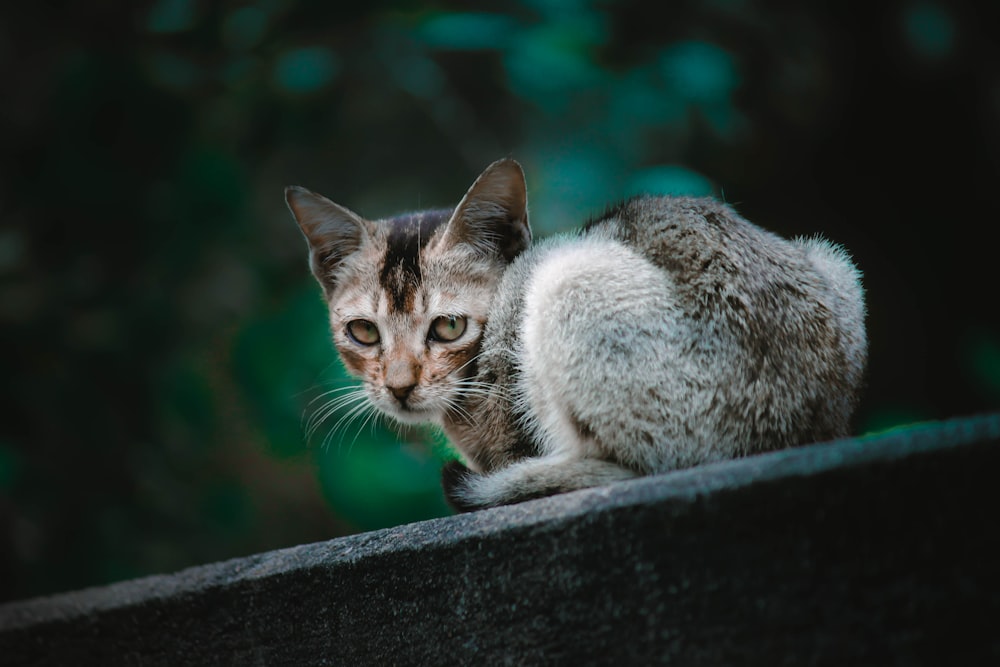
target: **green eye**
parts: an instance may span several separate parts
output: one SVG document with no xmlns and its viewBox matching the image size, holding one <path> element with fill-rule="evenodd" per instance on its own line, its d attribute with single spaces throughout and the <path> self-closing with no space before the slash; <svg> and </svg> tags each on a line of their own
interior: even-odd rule
<svg viewBox="0 0 1000 667">
<path fill-rule="evenodd" d="M 360 319 L 350 321 L 347 325 L 347 335 L 354 341 L 362 345 L 370 346 L 379 342 L 380 338 L 379 331 L 375 324 L 369 321 Z"/>
<path fill-rule="evenodd" d="M 466 331 L 467 319 L 463 316 L 442 316 L 435 319 L 432 323 L 429 337 L 433 340 L 443 342 L 449 342 L 458 339 Z"/>
</svg>

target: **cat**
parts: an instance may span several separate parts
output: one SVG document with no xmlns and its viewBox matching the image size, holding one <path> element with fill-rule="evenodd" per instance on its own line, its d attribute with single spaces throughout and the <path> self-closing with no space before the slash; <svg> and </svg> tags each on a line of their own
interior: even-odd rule
<svg viewBox="0 0 1000 667">
<path fill-rule="evenodd" d="M 372 222 L 302 187 L 286 188 L 286 202 L 308 242 L 310 265 L 328 303 L 333 340 L 348 371 L 360 378 L 371 404 L 402 423 L 438 423 L 463 459 L 446 464 L 441 479 L 447 500 L 458 511 L 469 511 L 847 435 L 866 366 L 865 303 L 860 273 L 843 249 L 822 239 L 785 240 L 742 219 L 732 208 L 711 198 L 639 196 L 612 207 L 578 231 L 532 243 L 522 166 L 510 158 L 494 162 L 481 174 L 454 209 L 428 210 Z"/>
</svg>

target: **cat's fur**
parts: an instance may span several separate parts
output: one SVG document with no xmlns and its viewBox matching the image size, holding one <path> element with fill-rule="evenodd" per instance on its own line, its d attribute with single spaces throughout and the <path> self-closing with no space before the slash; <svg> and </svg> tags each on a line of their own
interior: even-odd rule
<svg viewBox="0 0 1000 667">
<path fill-rule="evenodd" d="M 404 422 L 430 421 L 440 424 L 465 461 L 446 466 L 442 479 L 449 502 L 463 510 L 498 505 L 648 474 L 847 435 L 866 362 L 863 295 L 859 273 L 843 250 L 820 239 L 788 241 L 746 222 L 726 205 L 704 198 L 639 197 L 612 208 L 578 233 L 531 244 L 523 172 L 508 158 L 488 167 L 454 210 L 428 211 L 372 222 L 305 189 L 287 188 L 286 199 L 309 243 L 312 269 L 329 303 L 334 341 L 348 370 L 361 378 L 371 401 L 384 412 Z M 364 346 L 351 336 L 349 322 L 366 319 L 377 327 L 378 343 Z M 466 331 L 452 342 L 441 340 L 432 331 L 452 331 L 459 316 L 467 318 Z"/>
</svg>

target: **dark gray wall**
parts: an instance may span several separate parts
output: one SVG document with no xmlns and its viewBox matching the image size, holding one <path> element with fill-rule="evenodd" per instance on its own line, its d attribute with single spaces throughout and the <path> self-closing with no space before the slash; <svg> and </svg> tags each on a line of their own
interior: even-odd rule
<svg viewBox="0 0 1000 667">
<path fill-rule="evenodd" d="M 633 664 L 896 665 L 984 664 L 1000 660 L 1000 592 L 996 473 L 1000 459 L 1000 414 L 913 428 L 877 438 L 816 445 L 485 511 L 287 549 L 109 586 L 0 606 L 0 663 L 9 664 L 525 665 Z"/>
</svg>

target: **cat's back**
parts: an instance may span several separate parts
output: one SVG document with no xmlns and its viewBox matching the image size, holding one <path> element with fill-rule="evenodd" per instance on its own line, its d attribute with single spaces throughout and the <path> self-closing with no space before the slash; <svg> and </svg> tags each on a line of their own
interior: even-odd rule
<svg viewBox="0 0 1000 667">
<path fill-rule="evenodd" d="M 759 288 L 770 282 L 787 278 L 789 274 L 807 268 L 803 254 L 789 242 L 743 219 L 728 206 L 711 198 L 656 196 L 635 197 L 609 209 L 604 215 L 586 225 L 585 234 L 613 238 L 635 249 L 669 274 L 682 292 L 692 294 L 700 304 L 704 298 L 737 286 L 748 289 Z"/>
<path fill-rule="evenodd" d="M 801 318 L 825 322 L 828 313 L 841 319 L 844 326 L 863 327 L 863 293 L 860 283 L 860 274 L 844 250 L 821 239 L 787 240 L 742 218 L 729 206 L 710 198 L 678 197 L 636 197 L 617 206 L 586 226 L 586 235 L 613 238 L 634 249 L 669 274 L 676 296 L 692 317 L 709 320 L 725 317 L 748 327 L 773 325 L 775 319 Z M 753 334 L 775 333 L 749 330 Z"/>
</svg>

